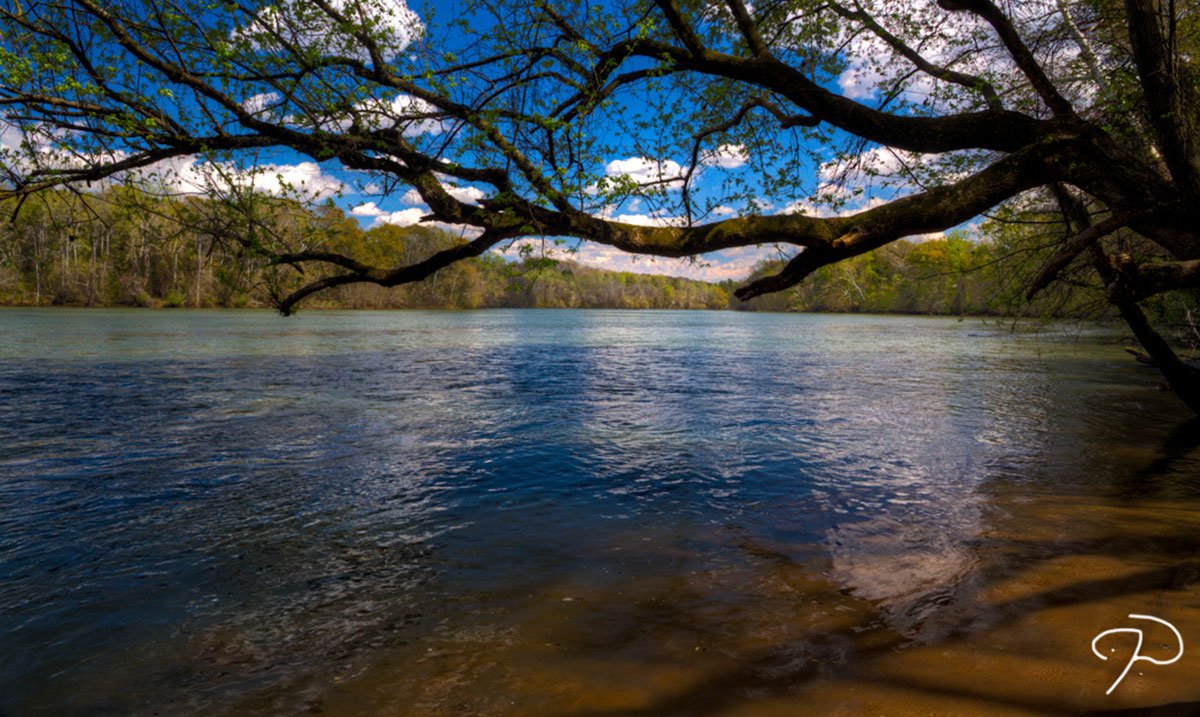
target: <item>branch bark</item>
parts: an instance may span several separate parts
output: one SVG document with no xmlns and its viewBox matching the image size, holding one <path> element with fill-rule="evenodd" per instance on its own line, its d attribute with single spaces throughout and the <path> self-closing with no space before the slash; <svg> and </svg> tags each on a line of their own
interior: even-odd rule
<svg viewBox="0 0 1200 717">
<path fill-rule="evenodd" d="M 1113 260 L 1095 240 L 1089 244 L 1093 266 L 1107 287 L 1110 300 L 1179 398 L 1195 412 L 1200 413 L 1200 371 L 1182 361 L 1171 346 L 1154 328 L 1142 310 L 1128 292 L 1131 262 Z M 1091 227 L 1091 220 L 1084 204 L 1060 183 L 1055 183 L 1052 187 L 1067 223 L 1083 233 Z"/>
<path fill-rule="evenodd" d="M 1195 98 L 1191 89 L 1178 72 L 1175 58 L 1170 54 L 1160 24 L 1156 0 L 1126 0 L 1125 5 L 1129 36 L 1140 80 L 1146 89 L 1144 95 L 1149 115 L 1149 123 L 1168 169 L 1175 180 L 1195 196 L 1200 196 L 1200 148 L 1193 124 L 1189 119 L 1195 109 Z"/>
<path fill-rule="evenodd" d="M 980 77 L 959 72 L 930 62 L 892 33 L 887 30 L 873 17 L 862 9 L 852 10 L 836 2 L 831 2 L 829 7 L 842 17 L 860 22 L 902 56 L 907 59 L 920 71 L 934 77 L 980 93 L 991 110 L 1003 111 L 1003 104 L 994 87 L 986 80 Z"/>
<path fill-rule="evenodd" d="M 464 245 L 440 251 L 420 262 L 409 266 L 388 270 L 384 270 L 359 264 L 349 273 L 329 276 L 310 283 L 275 301 L 276 309 L 284 316 L 291 315 L 300 301 L 313 294 L 328 288 L 355 283 L 370 283 L 385 287 L 391 287 L 422 280 L 450 264 L 469 258 L 478 256 L 508 237 L 502 233 L 484 232 L 481 236 Z M 320 252 L 293 255 L 293 261 L 330 261 L 329 257 Z M 344 266 L 346 262 L 334 261 Z"/>
<path fill-rule="evenodd" d="M 1054 114 L 1068 116 L 1074 114 L 1074 110 L 1070 103 L 1061 95 L 1040 64 L 1024 42 L 1011 21 L 998 6 L 989 0 L 938 0 L 939 7 L 953 11 L 968 11 L 984 19 L 993 27 L 1016 64 L 1046 105 Z"/>
<path fill-rule="evenodd" d="M 744 58 L 708 50 L 701 58 L 672 45 L 654 40 L 638 39 L 623 42 L 605 55 L 612 57 L 639 57 L 669 60 L 674 68 L 731 79 L 772 92 L 787 99 L 814 117 L 869 141 L 899 149 L 927 153 L 935 153 L 966 149 L 990 149 L 1000 151 L 1013 151 L 1033 142 L 1062 126 L 1050 121 L 1037 119 L 1015 111 L 994 109 L 935 117 L 906 116 L 883 112 L 829 91 L 798 70 L 772 57 Z"/>
<path fill-rule="evenodd" d="M 1080 253 L 1105 236 L 1128 224 L 1130 218 L 1113 215 L 1097 224 L 1090 225 L 1065 242 L 1045 264 L 1032 282 L 1025 297 L 1030 300 L 1058 276 Z"/>
<path fill-rule="evenodd" d="M 1200 260 L 1147 263 L 1138 265 L 1132 269 L 1125 297 L 1132 301 L 1140 301 L 1151 296 L 1169 291 L 1200 288 Z"/>
</svg>

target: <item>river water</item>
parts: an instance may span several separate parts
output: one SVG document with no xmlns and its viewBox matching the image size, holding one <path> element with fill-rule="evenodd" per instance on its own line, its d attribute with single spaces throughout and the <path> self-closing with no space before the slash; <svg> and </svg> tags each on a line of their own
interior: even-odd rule
<svg viewBox="0 0 1200 717">
<path fill-rule="evenodd" d="M 1200 702 L 1200 424 L 1122 351 L 1119 331 L 1075 325 L 1030 327 L 944 318 L 611 311 L 305 312 L 287 320 L 266 312 L 0 309 L 0 715 L 55 714 L 513 714 L 1052 714 Z M 1188 650 L 1169 666 L 1142 660 L 1106 695 L 1134 652 L 1134 633 L 1109 635 L 1092 654 L 1092 638 L 1111 627 L 1143 628 L 1142 655 L 1166 661 L 1179 651 L 1171 631 L 1130 613 L 1155 616 L 1177 627 Z"/>
</svg>

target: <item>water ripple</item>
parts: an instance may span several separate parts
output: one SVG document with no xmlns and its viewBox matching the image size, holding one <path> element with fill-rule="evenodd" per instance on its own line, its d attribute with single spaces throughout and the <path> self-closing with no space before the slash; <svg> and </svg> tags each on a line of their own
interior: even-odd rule
<svg viewBox="0 0 1200 717">
<path fill-rule="evenodd" d="M 319 693 L 324 675 L 360 672 L 389 651 L 441 634 L 506 635 L 505 619 L 546 586 L 736 566 L 750 543 L 805 562 L 820 554 L 825 576 L 847 593 L 876 605 L 885 624 L 913 634 L 978 572 L 971 544 L 987 528 L 989 491 L 1008 484 L 1121 492 L 1121 477 L 1142 465 L 1163 494 L 1200 493 L 1195 453 L 1188 444 L 1115 457 L 1105 449 L 1138 431 L 1160 437 L 1181 413 L 1115 360 L 1111 345 L 1013 336 L 995 327 L 934 320 L 673 313 L 550 312 L 309 314 L 295 324 L 259 313 L 1 312 L 0 427 L 0 711 L 213 712 L 245 696 L 266 712 L 291 713 Z M 657 552 L 615 551 L 615 546 L 655 545 Z"/>
</svg>

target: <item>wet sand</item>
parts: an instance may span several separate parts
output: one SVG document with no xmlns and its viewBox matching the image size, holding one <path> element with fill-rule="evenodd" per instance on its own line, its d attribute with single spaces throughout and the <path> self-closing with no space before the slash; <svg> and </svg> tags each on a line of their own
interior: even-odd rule
<svg viewBox="0 0 1200 717">
<path fill-rule="evenodd" d="M 514 602 L 511 613 L 423 640 L 354 675 L 331 676 L 329 688 L 311 707 L 330 715 L 382 714 L 609 715 L 640 714 L 754 715 L 967 714 L 990 715 L 1052 715 L 1200 702 L 1200 503 L 1098 499 L 1052 495 L 990 498 L 986 525 L 975 542 L 956 551 L 927 550 L 880 557 L 878 549 L 847 558 L 797 557 L 791 546 L 763 544 L 732 532 L 708 538 L 738 546 L 743 562 L 701 570 L 698 556 L 679 553 L 671 559 L 699 566 L 685 577 L 643 575 L 602 586 L 568 584 Z M 1142 655 L 1168 660 L 1180 649 L 1168 628 L 1127 615 L 1155 615 L 1175 625 L 1186 642 L 1183 658 L 1167 667 L 1139 661 L 1110 695 L 1104 694 L 1131 657 L 1136 638 L 1129 634 L 1110 636 L 1099 644 L 1112 658 L 1105 663 L 1090 652 L 1093 637 L 1112 627 L 1140 627 L 1146 634 Z"/>
</svg>

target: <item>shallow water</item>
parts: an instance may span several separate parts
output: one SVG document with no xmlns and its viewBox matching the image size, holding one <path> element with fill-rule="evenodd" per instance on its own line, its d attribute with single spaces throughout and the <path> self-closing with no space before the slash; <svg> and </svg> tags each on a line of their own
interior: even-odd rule
<svg viewBox="0 0 1200 717">
<path fill-rule="evenodd" d="M 1025 328 L 941 318 L 606 311 L 308 312 L 287 320 L 264 312 L 48 310 L 0 310 L 0 714 L 429 714 L 1046 714 L 1200 701 L 1200 428 L 1151 373 L 1134 366 L 1111 330 L 1073 326 Z M 1129 614 L 1156 614 L 1179 628 L 1189 650 L 1171 666 L 1141 663 L 1106 697 L 1133 650 L 1132 636 L 1109 637 L 1107 663 L 1091 654 L 1092 637 L 1114 626 L 1146 629 L 1145 656 L 1171 657 L 1171 634 Z"/>
</svg>

